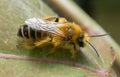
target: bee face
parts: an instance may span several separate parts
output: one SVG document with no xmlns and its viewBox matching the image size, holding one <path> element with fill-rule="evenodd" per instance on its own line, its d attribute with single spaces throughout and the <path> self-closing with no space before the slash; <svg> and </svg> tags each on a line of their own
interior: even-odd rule
<svg viewBox="0 0 120 77">
<path fill-rule="evenodd" d="M 87 34 L 83 32 L 82 32 L 78 38 L 77 41 L 78 41 L 78 45 L 81 47 L 84 47 L 86 44 L 89 38 Z"/>
</svg>

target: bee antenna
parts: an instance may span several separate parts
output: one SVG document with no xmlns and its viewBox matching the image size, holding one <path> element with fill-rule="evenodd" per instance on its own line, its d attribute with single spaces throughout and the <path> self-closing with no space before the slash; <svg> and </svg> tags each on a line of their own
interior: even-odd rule
<svg viewBox="0 0 120 77">
<path fill-rule="evenodd" d="M 105 36 L 110 34 L 108 33 L 104 34 L 98 35 L 91 35 L 88 37 L 100 37 Z"/>
<path fill-rule="evenodd" d="M 93 49 L 99 58 L 99 56 L 100 56 L 98 52 L 94 46 L 88 41 L 87 40 L 88 43 Z"/>
</svg>

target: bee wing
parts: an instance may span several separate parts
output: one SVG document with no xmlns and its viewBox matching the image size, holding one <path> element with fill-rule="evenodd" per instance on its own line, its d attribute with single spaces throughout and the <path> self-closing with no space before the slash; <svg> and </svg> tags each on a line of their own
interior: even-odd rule
<svg viewBox="0 0 120 77">
<path fill-rule="evenodd" d="M 41 19 L 37 18 L 30 18 L 32 19 L 27 19 L 25 22 L 25 24 L 32 28 L 36 30 L 46 31 L 46 32 L 50 33 L 64 37 L 66 36 L 63 34 L 63 33 L 58 27 L 62 25 L 63 24 L 58 24 L 57 22 L 45 21 Z"/>
</svg>

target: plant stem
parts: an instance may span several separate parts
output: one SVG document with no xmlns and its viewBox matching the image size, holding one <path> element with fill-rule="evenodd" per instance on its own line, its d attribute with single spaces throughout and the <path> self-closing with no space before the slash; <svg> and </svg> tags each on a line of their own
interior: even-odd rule
<svg viewBox="0 0 120 77">
<path fill-rule="evenodd" d="M 90 71 L 95 73 L 98 71 L 94 69 L 80 64 L 73 62 L 63 61 L 50 59 L 44 58 L 39 58 L 26 56 L 21 56 L 9 54 L 4 54 L 0 53 L 0 58 L 14 59 L 23 60 L 36 61 L 41 62 L 54 63 L 63 64 L 77 67 Z"/>
</svg>

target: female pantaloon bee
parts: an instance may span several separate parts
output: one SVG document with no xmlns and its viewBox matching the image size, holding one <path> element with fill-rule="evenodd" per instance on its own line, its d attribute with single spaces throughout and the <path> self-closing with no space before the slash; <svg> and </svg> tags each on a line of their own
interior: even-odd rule
<svg viewBox="0 0 120 77">
<path fill-rule="evenodd" d="M 59 45 L 63 45 L 67 43 L 68 44 L 72 45 L 74 49 L 74 51 L 71 51 L 72 55 L 72 58 L 76 58 L 77 51 L 76 48 L 78 46 L 83 47 L 87 44 L 86 43 L 90 44 L 90 45 L 95 51 L 98 56 L 99 56 L 98 52 L 96 50 L 92 45 L 93 44 L 89 43 L 89 38 L 88 34 L 82 31 L 79 25 L 78 25 L 74 23 L 69 22 L 64 18 L 60 17 L 56 17 L 52 16 L 54 17 L 50 16 L 52 17 L 47 17 L 42 19 L 36 18 L 27 19 L 23 25 L 19 28 L 18 33 L 17 35 L 23 38 L 28 39 L 35 39 L 36 41 L 35 43 L 34 41 L 34 46 L 37 47 L 38 47 L 46 43 L 51 42 L 54 46 L 55 48 L 61 46 Z M 54 51 L 52 51 L 49 53 L 54 53 Z"/>
</svg>

